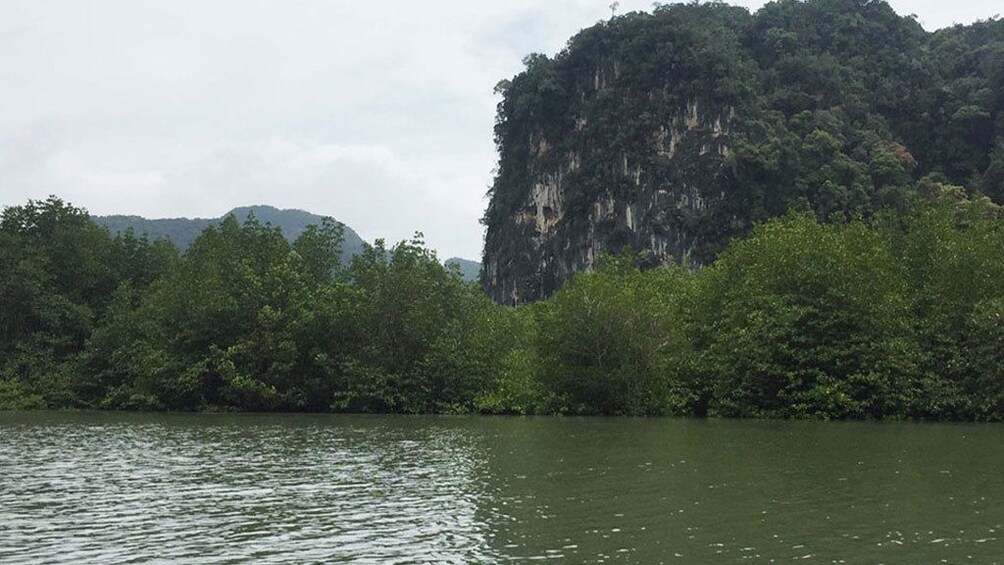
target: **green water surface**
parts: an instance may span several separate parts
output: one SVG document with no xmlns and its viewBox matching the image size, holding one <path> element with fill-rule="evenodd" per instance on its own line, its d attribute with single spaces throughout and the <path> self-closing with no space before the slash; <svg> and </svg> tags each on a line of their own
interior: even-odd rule
<svg viewBox="0 0 1004 565">
<path fill-rule="evenodd" d="M 0 563 L 117 563 L 158 561 L 176 563 L 516 563 L 540 560 L 569 563 L 1004 563 L 1004 426 L 919 424 L 546 418 L 242 415 L 150 415 L 71 413 L 0 413 Z"/>
</svg>

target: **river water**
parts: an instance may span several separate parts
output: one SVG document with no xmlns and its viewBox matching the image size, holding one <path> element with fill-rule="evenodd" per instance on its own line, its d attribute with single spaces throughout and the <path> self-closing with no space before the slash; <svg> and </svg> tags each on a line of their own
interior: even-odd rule
<svg viewBox="0 0 1004 565">
<path fill-rule="evenodd" d="M 496 563 L 544 560 L 567 563 L 1004 563 L 1004 426 L 914 424 L 550 418 L 233 415 L 146 415 L 71 413 L 0 413 L 0 563 Z"/>
</svg>

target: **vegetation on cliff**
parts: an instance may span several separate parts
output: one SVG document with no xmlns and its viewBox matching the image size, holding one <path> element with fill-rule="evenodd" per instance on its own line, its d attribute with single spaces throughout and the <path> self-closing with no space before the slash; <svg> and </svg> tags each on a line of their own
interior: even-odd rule
<svg viewBox="0 0 1004 565">
<path fill-rule="evenodd" d="M 0 408 L 76 408 L 166 410 L 543 413 L 984 420 L 1004 420 L 1004 252 L 1004 213 L 987 198 L 968 198 L 958 186 L 929 185 L 929 199 L 913 201 L 906 210 L 826 224 L 810 213 L 794 211 L 758 226 L 747 238 L 734 241 L 712 266 L 697 271 L 675 266 L 641 270 L 638 256 L 604 257 L 596 272 L 580 274 L 547 301 L 515 308 L 498 305 L 414 240 L 386 248 L 379 242 L 340 267 L 341 227 L 329 221 L 310 228 L 292 243 L 252 217 L 242 225 L 232 217 L 207 228 L 183 255 L 166 240 L 150 242 L 127 233 L 113 237 L 83 212 L 54 198 L 4 210 L 0 224 Z"/>
<path fill-rule="evenodd" d="M 498 300 L 511 303 L 543 298 L 561 286 L 573 273 L 592 268 L 599 251 L 616 252 L 626 245 L 660 263 L 672 258 L 689 265 L 708 264 L 732 237 L 747 233 L 756 223 L 794 208 L 826 221 L 843 221 L 887 208 L 904 209 L 927 183 L 952 183 L 1004 203 L 1004 20 L 997 19 L 926 33 L 912 17 L 899 17 L 886 2 L 873 0 L 779 0 L 754 13 L 719 2 L 661 5 L 651 13 L 626 13 L 582 31 L 557 56 L 530 55 L 524 72 L 501 84 L 495 137 L 500 159 L 484 221 L 488 229 L 484 257 L 487 291 Z"/>
</svg>

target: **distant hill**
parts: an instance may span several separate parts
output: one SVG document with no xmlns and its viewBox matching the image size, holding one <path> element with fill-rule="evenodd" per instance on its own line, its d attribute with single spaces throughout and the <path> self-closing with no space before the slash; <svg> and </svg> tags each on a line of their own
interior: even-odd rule
<svg viewBox="0 0 1004 565">
<path fill-rule="evenodd" d="M 324 217 L 297 209 L 280 209 L 270 206 L 258 205 L 236 208 L 219 218 L 206 219 L 198 218 L 147 219 L 139 216 L 114 215 L 110 216 L 93 216 L 94 221 L 105 226 L 113 233 L 123 232 L 131 228 L 137 234 L 145 234 L 151 239 L 168 238 L 182 250 L 187 249 L 208 225 L 219 224 L 226 216 L 233 214 L 242 224 L 252 213 L 261 223 L 280 228 L 284 236 L 291 241 L 303 233 L 308 226 L 320 224 Z M 363 250 L 364 242 L 356 232 L 343 224 L 344 228 L 344 239 L 341 262 L 345 263 Z"/>
<path fill-rule="evenodd" d="M 455 263 L 459 268 L 462 276 L 464 280 L 473 281 L 479 280 L 481 267 L 481 263 L 474 261 L 456 257 L 454 257 L 444 261 L 444 265 L 449 266 Z"/>
<path fill-rule="evenodd" d="M 280 228 L 284 236 L 291 241 L 300 236 L 309 225 L 320 225 L 323 216 L 297 209 L 281 209 L 264 205 L 237 207 L 219 218 L 185 218 L 149 219 L 138 216 L 115 215 L 107 216 L 92 216 L 96 222 L 106 227 L 113 233 L 124 232 L 131 228 L 137 235 L 145 234 L 151 239 L 168 238 L 182 250 L 186 250 L 209 225 L 219 224 L 226 216 L 233 214 L 242 224 L 252 212 L 261 223 Z M 365 244 L 361 237 L 347 225 L 343 224 L 344 228 L 344 240 L 342 252 L 342 264 L 349 262 L 352 256 L 361 252 Z M 478 281 L 481 263 L 460 258 L 446 259 L 444 264 L 457 263 L 465 280 Z"/>
</svg>

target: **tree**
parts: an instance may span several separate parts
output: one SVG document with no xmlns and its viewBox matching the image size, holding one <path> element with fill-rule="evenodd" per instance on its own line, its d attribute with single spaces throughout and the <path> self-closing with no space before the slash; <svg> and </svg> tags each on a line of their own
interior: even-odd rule
<svg viewBox="0 0 1004 565">
<path fill-rule="evenodd" d="M 539 353 L 543 362 L 541 379 L 563 402 L 568 410 L 578 413 L 645 415 L 669 412 L 674 381 L 680 377 L 677 369 L 687 358 L 689 351 L 682 322 L 681 299 L 687 294 L 689 275 L 680 268 L 665 268 L 642 273 L 630 257 L 606 258 L 597 272 L 578 276 L 552 298 L 541 313 Z"/>
<path fill-rule="evenodd" d="M 443 381 L 421 370 L 421 365 L 443 329 L 448 327 L 462 314 L 466 287 L 458 272 L 447 271 L 433 253 L 425 248 L 418 233 L 413 240 L 400 243 L 388 251 L 380 240 L 355 257 L 344 276 L 349 288 L 349 309 L 346 319 L 346 341 L 340 359 L 343 382 L 334 402 L 335 409 L 355 411 L 427 412 L 447 403 Z"/>
<path fill-rule="evenodd" d="M 877 417 L 905 412 L 908 392 L 916 387 L 918 351 L 912 336 L 906 285 L 886 244 L 878 234 L 860 222 L 828 226 L 805 214 L 791 214 L 757 227 L 749 239 L 734 243 L 701 278 L 700 309 L 693 332 L 700 355 L 699 364 L 711 386 L 710 411 L 723 416 L 764 416 Z"/>
</svg>

